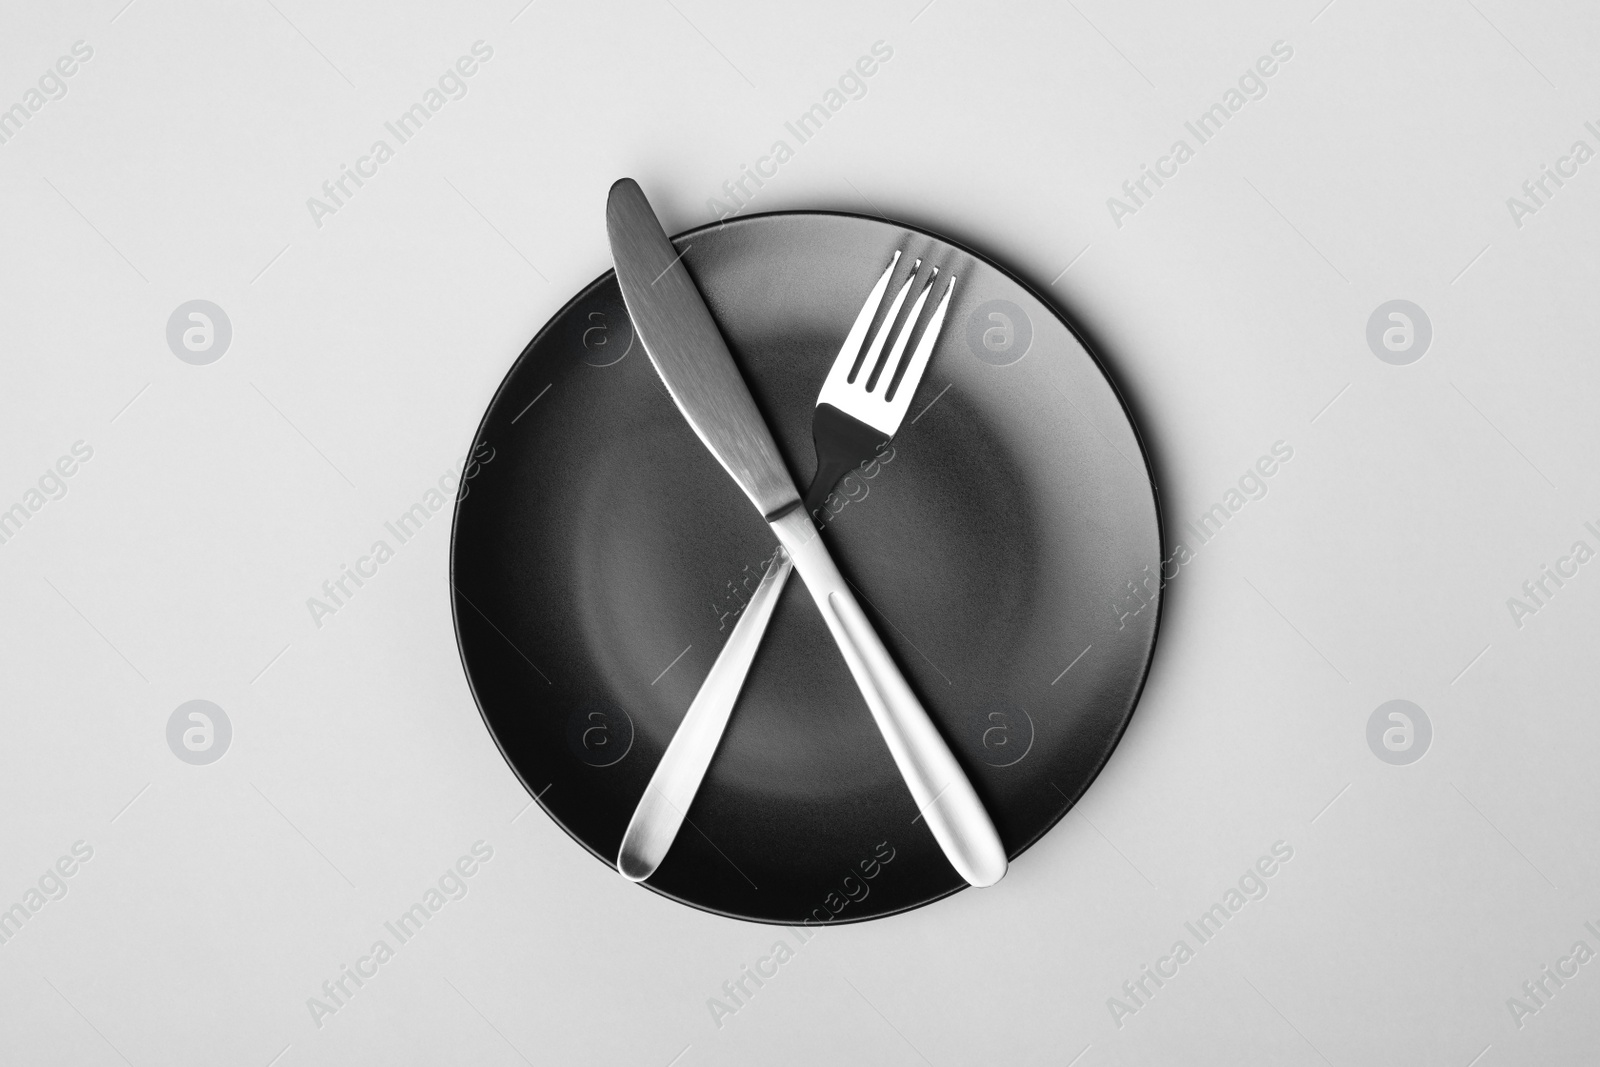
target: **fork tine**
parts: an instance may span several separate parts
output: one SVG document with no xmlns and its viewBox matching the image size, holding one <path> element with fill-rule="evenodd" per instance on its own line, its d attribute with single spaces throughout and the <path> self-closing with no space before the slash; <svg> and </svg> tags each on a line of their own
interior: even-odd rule
<svg viewBox="0 0 1600 1067">
<path fill-rule="evenodd" d="M 869 374 L 865 384 L 866 391 L 871 390 L 875 383 L 880 354 L 919 271 L 922 261 L 919 257 L 914 263 L 912 272 L 895 297 L 885 317 L 872 341 L 864 358 L 852 371 L 847 381 L 854 384 L 863 370 Z"/>
<path fill-rule="evenodd" d="M 903 355 L 938 275 L 940 268 L 934 267 L 905 320 L 904 325 L 892 344 L 890 353 L 883 363 L 879 381 L 885 386 L 881 397 L 886 403 L 892 399 L 892 388 L 901 377 L 895 373 L 900 366 Z M 871 382 L 868 390 L 875 388 L 880 382 Z"/>
<path fill-rule="evenodd" d="M 884 274 L 880 276 L 827 375 L 817 401 L 817 408 L 830 407 L 888 439 L 898 431 L 927 369 L 952 298 L 955 276 L 949 275 L 940 300 L 932 300 L 940 269 L 932 268 L 911 308 L 904 306 L 921 272 L 922 259 L 916 259 L 911 271 L 884 312 L 877 331 L 863 352 L 860 343 L 880 309 L 901 254 L 897 252 Z M 935 305 L 919 338 L 913 336 L 930 303 Z"/>
<path fill-rule="evenodd" d="M 895 426 L 904 417 L 931 356 L 944 322 L 953 293 L 956 277 L 952 273 L 948 280 L 943 295 L 930 318 L 910 358 L 907 362 L 900 380 L 892 383 L 887 398 Z M 929 289 L 925 289 L 918 303 L 919 310 L 932 284 L 930 279 Z M 910 388 L 899 388 L 906 382 L 910 383 Z M 909 324 L 905 333 L 911 333 Z"/>
<path fill-rule="evenodd" d="M 888 266 L 873 287 L 861 309 L 828 373 L 825 383 L 825 391 L 844 388 L 859 361 L 863 343 L 872 321 L 881 304 L 894 270 L 902 254 L 901 250 L 895 250 Z"/>
</svg>

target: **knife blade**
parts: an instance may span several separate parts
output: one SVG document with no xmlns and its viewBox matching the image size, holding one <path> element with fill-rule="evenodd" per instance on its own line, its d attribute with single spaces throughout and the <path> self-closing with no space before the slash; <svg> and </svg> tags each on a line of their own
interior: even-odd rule
<svg viewBox="0 0 1600 1067">
<path fill-rule="evenodd" d="M 961 876 L 973 886 L 993 886 L 1006 872 L 1006 851 L 979 797 L 863 612 L 801 504 L 799 494 L 737 366 L 688 271 L 670 241 L 638 183 L 625 177 L 612 185 L 607 204 L 607 230 L 618 279 L 635 331 L 673 400 L 699 438 L 755 505 L 788 553 L 826 623 L 919 810 L 947 858 Z"/>
<path fill-rule="evenodd" d="M 800 496 L 771 435 L 702 298 L 639 186 L 629 178 L 613 184 L 607 207 L 607 228 L 619 283 L 635 327 L 672 398 L 698 436 L 769 522 L 800 503 Z"/>
</svg>

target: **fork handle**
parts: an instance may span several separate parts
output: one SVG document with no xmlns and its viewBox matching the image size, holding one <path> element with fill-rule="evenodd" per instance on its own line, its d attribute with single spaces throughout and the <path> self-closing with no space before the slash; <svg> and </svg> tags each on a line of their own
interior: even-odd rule
<svg viewBox="0 0 1600 1067">
<path fill-rule="evenodd" d="M 805 562 L 801 572 L 868 705 L 912 796 L 953 866 L 971 885 L 992 886 L 1006 871 L 1006 855 L 981 802 L 860 609 L 809 519 L 798 508 L 771 525 L 787 550 L 779 550 L 751 597 L 655 770 L 625 832 L 616 863 L 621 874 L 633 882 L 652 876 L 672 845 L 712 759 L 779 598 L 795 566 L 796 551 Z"/>
<path fill-rule="evenodd" d="M 888 440 L 887 435 L 831 404 L 819 403 L 813 412 L 813 437 L 818 466 L 804 500 L 807 513 L 814 516 L 844 477 L 855 471 L 864 463 L 871 460 Z"/>
<path fill-rule="evenodd" d="M 864 613 L 831 558 L 814 524 L 798 507 L 770 524 L 817 604 L 919 810 L 952 866 L 971 886 L 984 887 L 997 883 L 1007 870 L 1006 852 L 980 799 Z"/>
<path fill-rule="evenodd" d="M 728 722 L 779 597 L 793 567 L 784 549 L 779 548 L 745 607 L 658 764 L 630 820 L 619 849 L 617 868 L 630 881 L 641 882 L 653 875 L 671 847 L 700 786 Z"/>
</svg>

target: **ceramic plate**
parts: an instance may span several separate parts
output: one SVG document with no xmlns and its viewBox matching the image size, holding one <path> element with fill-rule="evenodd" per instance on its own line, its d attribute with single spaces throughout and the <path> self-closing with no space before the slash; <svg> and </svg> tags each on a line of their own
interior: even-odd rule
<svg viewBox="0 0 1600 1067">
<path fill-rule="evenodd" d="M 896 248 L 959 276 L 946 327 L 891 452 L 846 480 L 835 495 L 825 534 L 837 562 L 984 801 L 1013 861 L 1063 816 L 1103 767 L 1132 715 L 1156 642 L 1160 537 L 1156 496 L 1138 436 L 1104 371 L 1061 315 L 1003 269 L 933 234 L 875 219 L 823 212 L 750 216 L 675 238 L 799 485 L 814 471 L 810 416 L 823 379 L 861 304 Z M 679 415 L 634 334 L 612 273 L 586 288 L 539 332 L 511 368 L 479 427 L 474 453 L 483 458 L 457 507 L 452 550 L 455 619 L 461 654 L 484 720 L 513 770 L 554 821 L 609 866 L 635 805 L 775 544 L 763 521 Z M 728 730 L 671 852 L 647 886 L 706 911 L 766 922 L 856 922 L 920 906 L 964 887 L 922 822 L 821 618 L 797 579 L 785 590 Z"/>
</svg>

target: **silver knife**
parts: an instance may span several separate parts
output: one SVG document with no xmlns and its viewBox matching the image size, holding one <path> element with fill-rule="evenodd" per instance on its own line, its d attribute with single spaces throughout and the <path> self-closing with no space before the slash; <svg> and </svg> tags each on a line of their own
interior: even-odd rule
<svg viewBox="0 0 1600 1067">
<path fill-rule="evenodd" d="M 859 606 L 802 505 L 799 492 L 707 307 L 638 184 L 624 177 L 611 187 L 607 207 L 607 230 L 618 281 L 636 332 L 677 407 L 701 440 L 758 509 L 798 570 L 837 643 L 921 815 L 954 868 L 971 885 L 982 887 L 996 884 L 1008 868 L 1005 850 L 980 799 Z"/>
</svg>

